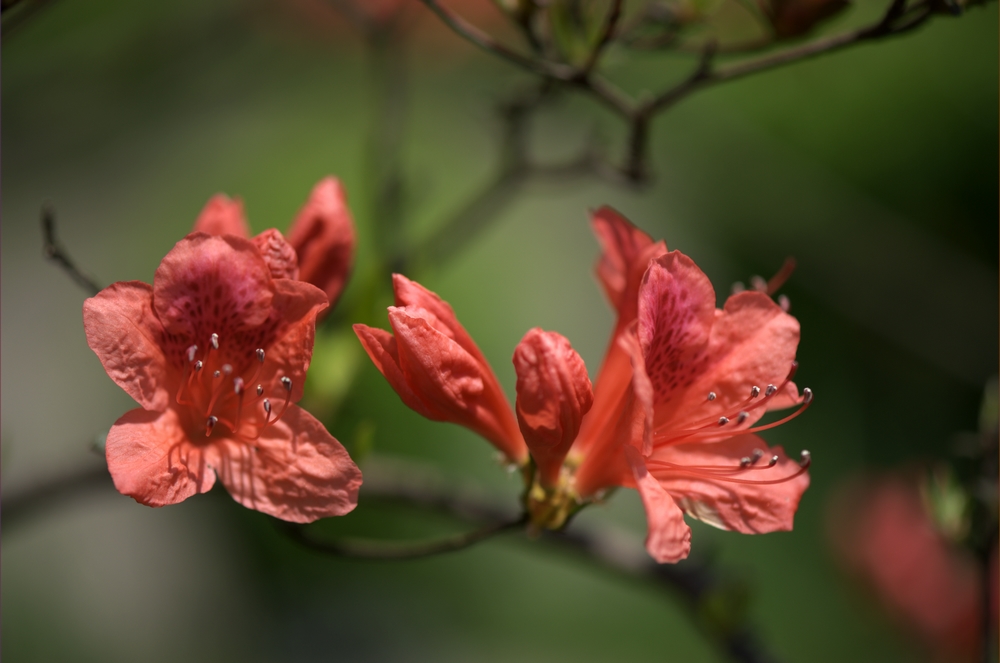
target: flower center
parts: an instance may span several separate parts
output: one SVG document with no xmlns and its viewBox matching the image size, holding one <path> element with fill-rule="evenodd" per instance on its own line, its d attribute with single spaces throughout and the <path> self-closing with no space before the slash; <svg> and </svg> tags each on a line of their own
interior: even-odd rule
<svg viewBox="0 0 1000 663">
<path fill-rule="evenodd" d="M 217 333 L 212 333 L 204 350 L 193 344 L 186 350 L 184 374 L 175 399 L 179 405 L 188 406 L 195 413 L 194 421 L 203 423 L 205 436 L 209 438 L 220 425 L 228 429 L 229 435 L 248 442 L 256 441 L 265 429 L 277 422 L 284 414 L 291 401 L 292 381 L 285 375 L 267 384 L 259 382 L 266 358 L 265 350 L 259 348 L 239 363 L 239 369 L 234 368 L 220 349 L 222 341 Z M 275 411 L 272 399 L 276 402 L 284 397 L 279 410 Z"/>
</svg>

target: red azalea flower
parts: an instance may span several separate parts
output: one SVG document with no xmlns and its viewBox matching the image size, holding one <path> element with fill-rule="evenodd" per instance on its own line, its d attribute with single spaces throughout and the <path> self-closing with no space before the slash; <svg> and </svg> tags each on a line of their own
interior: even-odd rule
<svg viewBox="0 0 1000 663">
<path fill-rule="evenodd" d="M 389 309 L 394 335 L 362 325 L 354 326 L 370 357 L 407 405 L 432 419 L 455 422 L 482 433 L 514 462 L 522 462 L 526 446 L 537 470 L 525 502 L 535 527 L 559 529 L 581 505 L 600 499 L 607 489 L 622 486 L 640 490 L 649 523 L 648 551 L 659 562 L 675 562 L 688 556 L 690 535 L 683 513 L 725 529 L 754 533 L 791 529 L 795 509 L 809 481 L 807 453 L 801 463 L 789 460 L 780 448 L 770 448 L 753 433 L 782 423 L 752 426 L 768 410 L 802 404 L 795 416 L 812 400 L 808 389 L 801 397 L 791 380 L 799 334 L 798 322 L 762 292 L 744 292 L 730 297 L 722 311 L 715 308 L 715 294 L 707 278 L 687 256 L 667 250 L 608 207 L 595 212 L 592 225 L 604 248 L 596 273 L 619 316 L 596 385 L 592 390 L 583 362 L 563 336 L 538 329 L 529 330 L 513 353 L 517 379 L 517 431 L 509 425 L 513 417 L 490 369 L 445 302 L 418 285 L 396 276 L 397 306 Z M 434 304 L 428 307 L 399 302 L 401 286 Z"/>
<path fill-rule="evenodd" d="M 491 442 L 512 462 L 523 464 L 527 459 L 528 452 L 498 381 L 484 356 L 459 322 L 449 304 L 418 284 L 396 273 L 393 278 L 396 305 L 389 308 L 389 319 L 395 335 L 361 324 L 354 325 L 354 329 L 371 359 L 406 405 L 429 419 L 456 423 L 471 429 Z"/>
<path fill-rule="evenodd" d="M 352 269 L 355 240 L 355 230 L 343 187 L 338 179 L 328 176 L 315 186 L 308 200 L 289 228 L 287 239 L 276 229 L 269 229 L 252 238 L 260 250 L 274 277 L 297 279 L 313 284 L 326 292 L 331 308 L 340 296 Z M 208 202 L 196 221 L 193 230 L 215 235 L 230 235 L 250 239 L 249 227 L 245 218 L 242 201 L 218 194 Z"/>
<path fill-rule="evenodd" d="M 834 549 L 846 569 L 866 583 L 897 619 L 917 632 L 942 661 L 976 661 L 981 644 L 981 586 L 986 581 L 970 554 L 950 544 L 936 529 L 915 483 L 898 476 L 855 480 L 839 490 L 831 506 L 829 528 Z M 996 624 L 996 612 L 994 608 L 992 623 Z M 992 559 L 994 576 L 996 557 Z M 995 576 L 991 587 L 996 588 Z"/>
<path fill-rule="evenodd" d="M 111 378 L 142 406 L 121 416 L 107 435 L 106 457 L 117 490 L 153 507 L 177 503 L 197 493 L 209 491 L 218 476 L 234 498 L 243 505 L 291 522 L 304 522 L 347 513 L 355 507 L 362 475 L 343 447 L 312 415 L 293 404 L 299 400 L 311 356 L 317 314 L 328 306 L 328 298 L 320 289 L 301 281 L 275 277 L 256 243 L 228 234 L 221 237 L 196 232 L 183 239 L 166 255 L 156 272 L 152 286 L 137 281 L 116 283 L 85 302 L 83 314 L 87 340 Z"/>
</svg>

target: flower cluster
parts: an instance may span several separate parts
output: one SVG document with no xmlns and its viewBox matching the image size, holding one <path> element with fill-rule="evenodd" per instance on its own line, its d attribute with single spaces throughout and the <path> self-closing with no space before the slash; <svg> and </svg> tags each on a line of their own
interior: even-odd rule
<svg viewBox="0 0 1000 663">
<path fill-rule="evenodd" d="M 526 472 L 525 506 L 535 528 L 559 529 L 582 506 L 601 499 L 608 489 L 626 487 L 638 489 L 648 516 L 647 550 L 659 562 L 675 562 L 688 556 L 691 535 L 684 514 L 725 529 L 752 534 L 791 529 L 796 507 L 809 482 L 807 452 L 797 461 L 789 459 L 780 447 L 769 448 L 755 433 L 780 424 L 806 409 L 813 396 L 807 388 L 801 394 L 793 382 L 799 323 L 762 291 L 734 293 L 719 310 L 710 281 L 690 258 L 654 240 L 606 206 L 593 214 L 593 227 L 603 248 L 596 275 L 618 316 L 597 381 L 592 387 L 582 360 L 563 335 L 535 328 L 529 331 L 514 350 L 517 401 L 512 411 L 490 366 L 447 304 L 435 294 L 400 275 L 394 275 L 395 305 L 388 309 L 392 333 L 358 324 L 354 328 L 368 355 L 406 405 L 429 419 L 456 423 L 479 433 Z M 768 410 L 799 406 L 790 417 L 764 425 L 755 425 Z"/>
<path fill-rule="evenodd" d="M 200 215 L 193 232 L 182 240 L 162 259 L 152 286 L 137 281 L 116 283 L 86 301 L 83 314 L 87 340 L 111 378 L 142 406 L 123 415 L 109 431 L 106 446 L 108 466 L 117 490 L 149 506 L 165 506 L 209 490 L 218 477 L 238 503 L 288 521 L 303 522 L 346 513 L 355 508 L 362 475 L 341 444 L 310 414 L 297 406 L 311 357 L 317 317 L 337 298 L 349 273 L 354 231 L 338 182 L 330 179 L 321 182 L 293 225 L 289 243 L 273 228 L 250 239 L 240 203 L 216 196 Z"/>
</svg>

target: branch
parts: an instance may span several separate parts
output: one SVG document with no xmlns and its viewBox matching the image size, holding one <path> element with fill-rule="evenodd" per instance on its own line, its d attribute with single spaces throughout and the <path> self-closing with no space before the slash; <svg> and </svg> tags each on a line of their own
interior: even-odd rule
<svg viewBox="0 0 1000 663">
<path fill-rule="evenodd" d="M 650 103 L 653 112 L 662 111 L 699 89 L 720 83 L 727 82 L 801 61 L 867 41 L 903 34 L 919 26 L 930 17 L 932 10 L 929 0 L 923 0 L 907 10 L 905 0 L 893 0 L 886 12 L 875 24 L 810 42 L 772 54 L 740 62 L 725 68 L 712 70 L 711 60 L 716 48 L 710 43 L 703 52 L 699 65 L 689 77 L 679 84 L 657 95 Z M 903 24 L 898 21 L 909 18 Z M 707 56 L 711 48 L 711 56 Z"/>
<path fill-rule="evenodd" d="M 83 274 L 76 266 L 57 238 L 55 210 L 46 204 L 41 211 L 41 221 L 43 232 L 43 249 L 46 258 L 58 264 L 74 281 L 78 285 L 85 290 L 92 296 L 96 295 L 103 289 L 89 277 Z"/>
<path fill-rule="evenodd" d="M 510 509 L 499 507 L 491 500 L 455 489 L 453 482 L 418 464 L 382 458 L 371 458 L 365 467 L 364 499 L 393 501 L 434 511 L 465 521 L 486 521 L 492 523 L 469 532 L 429 542 L 406 543 L 351 540 L 325 541 L 312 537 L 304 526 L 275 520 L 280 531 L 302 546 L 317 552 L 351 558 L 377 560 L 410 559 L 460 550 L 506 532 L 524 528 L 525 516 L 512 516 Z M 712 620 L 712 611 L 704 610 L 705 602 L 724 594 L 728 584 L 708 565 L 693 559 L 674 565 L 657 565 L 631 536 L 624 536 L 610 528 L 590 530 L 575 527 L 567 532 L 544 532 L 540 541 L 557 549 L 572 551 L 596 566 L 645 586 L 652 585 L 674 597 L 680 597 L 694 622 L 735 661 L 758 663 L 773 661 L 742 620 Z M 63 503 L 76 503 L 83 495 L 96 489 L 113 487 L 105 466 L 62 476 L 3 499 L 3 514 L 6 526 L 23 520 L 47 507 L 51 509 Z M 521 541 L 534 543 L 525 536 Z"/>
<path fill-rule="evenodd" d="M 62 475 L 45 481 L 9 496 L 4 495 L 2 508 L 3 526 L 7 532 L 12 525 L 24 522 L 48 509 L 53 509 L 64 503 L 75 503 L 82 495 L 95 491 L 112 487 L 108 470 L 104 464 L 94 467 Z"/>
<path fill-rule="evenodd" d="M 433 12 L 450 28 L 457 34 L 478 47 L 486 51 L 502 58 L 530 72 L 557 80 L 568 81 L 577 73 L 570 68 L 566 68 L 522 55 L 498 42 L 491 36 L 434 0 L 419 0 Z"/>
<path fill-rule="evenodd" d="M 527 516 L 522 516 L 515 520 L 494 523 L 471 531 L 432 541 L 411 543 L 388 541 L 342 539 L 334 541 L 325 541 L 312 537 L 305 526 L 275 519 L 274 522 L 278 529 L 300 545 L 315 552 L 348 558 L 383 561 L 416 559 L 461 550 L 508 531 L 518 529 L 523 529 L 527 521 Z"/>
<path fill-rule="evenodd" d="M 586 62 L 583 67 L 584 72 L 589 73 L 595 68 L 600 56 L 613 39 L 617 25 L 622 14 L 623 0 L 613 0 L 607 16 L 603 25 L 602 32 L 594 48 L 590 53 Z"/>
</svg>

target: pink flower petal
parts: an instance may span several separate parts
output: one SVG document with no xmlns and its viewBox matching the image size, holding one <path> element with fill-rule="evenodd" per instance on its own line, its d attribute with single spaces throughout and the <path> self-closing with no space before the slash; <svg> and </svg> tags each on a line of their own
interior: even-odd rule
<svg viewBox="0 0 1000 663">
<path fill-rule="evenodd" d="M 392 334 L 384 330 L 357 323 L 353 328 L 369 357 L 404 403 L 410 408 L 425 417 L 437 421 L 447 421 L 447 415 L 424 401 L 410 388 L 400 367 L 396 341 Z"/>
<path fill-rule="evenodd" d="M 481 364 L 488 363 L 478 347 L 460 323 L 450 305 L 435 293 L 425 288 L 420 284 L 399 274 L 393 274 L 393 284 L 396 306 L 426 310 L 431 316 L 431 323 L 434 328 L 454 341 Z"/>
<path fill-rule="evenodd" d="M 317 286 L 325 292 L 332 306 L 338 299 L 351 273 L 353 262 L 355 239 L 354 223 L 347 205 L 345 192 L 339 180 L 328 176 L 315 186 L 308 200 L 289 228 L 287 239 L 297 253 L 300 279 Z"/>
<path fill-rule="evenodd" d="M 152 410 L 165 410 L 173 396 L 167 360 L 160 345 L 163 329 L 152 308 L 152 287 L 143 282 L 117 282 L 84 302 L 83 315 L 88 344 L 97 355 L 109 376 L 145 409 Z"/>
<path fill-rule="evenodd" d="M 712 443 L 694 443 L 658 448 L 647 462 L 651 471 L 684 511 L 694 517 L 718 528 L 752 534 L 791 530 L 800 499 L 811 481 L 807 472 L 799 474 L 799 463 L 788 458 L 780 447 L 769 448 L 763 440 L 755 435 L 747 434 Z M 763 457 L 751 468 L 738 472 L 742 458 L 753 457 L 755 450 L 764 451 Z M 713 471 L 688 470 L 665 467 L 664 462 L 682 468 L 721 468 Z M 772 455 L 778 456 L 777 465 L 766 467 Z M 718 474 L 729 469 L 729 474 Z"/>
<path fill-rule="evenodd" d="M 266 347 L 266 358 L 259 381 L 265 384 L 275 383 L 283 377 L 288 377 L 292 382 L 291 401 L 296 402 L 301 399 L 307 371 L 310 364 L 314 343 L 316 318 L 329 306 L 325 293 L 316 287 L 302 281 L 279 279 L 273 282 L 274 296 L 272 303 L 273 311 L 269 323 L 243 337 L 238 335 L 235 340 L 242 347 L 241 354 L 251 357 L 257 347 Z"/>
<path fill-rule="evenodd" d="M 516 413 L 521 432 L 538 467 L 543 484 L 555 485 L 564 458 L 577 435 L 582 419 L 593 403 L 593 395 L 585 365 L 566 338 L 556 333 L 534 328 L 527 333 L 515 349 L 513 361 L 517 375 L 517 390 Z"/>
<path fill-rule="evenodd" d="M 223 440 L 211 446 L 208 453 L 220 479 L 235 500 L 247 507 L 290 522 L 308 523 L 320 518 L 344 515 L 355 508 L 363 476 L 342 445 L 311 414 L 292 404 L 279 422 L 266 429 L 254 447 L 231 440 Z"/>
<path fill-rule="evenodd" d="M 252 242 L 257 246 L 274 279 L 299 279 L 298 260 L 294 248 L 287 242 L 279 231 L 273 228 L 264 231 L 252 238 Z"/>
<path fill-rule="evenodd" d="M 231 199 L 223 194 L 217 194 L 211 198 L 201 212 L 191 232 L 202 232 L 212 235 L 232 235 L 243 238 L 250 238 L 249 228 L 245 218 L 242 201 L 238 199 Z"/>
<path fill-rule="evenodd" d="M 782 385 L 794 362 L 800 334 L 798 320 L 785 312 L 762 292 L 747 291 L 731 296 L 727 301 L 724 309 L 718 313 L 712 329 L 703 373 L 697 378 L 676 410 L 676 426 L 683 428 L 687 419 L 724 416 L 731 416 L 749 397 L 752 387 L 756 386 L 763 391 L 769 384 Z M 748 408 L 748 425 L 761 417 L 766 410 L 796 405 L 801 401 L 794 383 L 790 383 L 771 400 L 766 408 Z M 710 391 L 716 394 L 714 401 L 706 402 L 706 396 Z"/>
<path fill-rule="evenodd" d="M 215 482 L 215 474 L 208 465 L 201 446 L 192 443 L 185 432 L 176 412 L 172 408 L 160 413 L 135 408 L 121 417 L 110 430 L 106 442 L 106 454 L 109 470 L 118 491 L 145 505 L 157 507 L 178 503 L 195 494 L 209 491 Z"/>
<path fill-rule="evenodd" d="M 638 338 L 645 361 L 645 369 L 653 388 L 658 423 L 663 412 L 675 409 L 678 398 L 704 371 L 709 337 L 715 317 L 715 294 L 709 280 L 690 258 L 674 250 L 650 264 L 639 293 Z"/>
<path fill-rule="evenodd" d="M 427 320 L 424 309 L 389 307 L 389 317 L 395 336 L 400 368 L 407 383 L 413 392 L 433 410 L 443 413 L 447 420 L 471 429 L 490 441 L 514 462 L 521 462 L 527 456 L 527 450 L 512 412 L 497 384 L 489 365 L 473 356 L 436 326 L 431 326 L 435 319 Z"/>
<path fill-rule="evenodd" d="M 253 242 L 230 235 L 210 236 L 195 233 L 180 241 L 164 258 L 155 274 L 153 288 L 153 308 L 168 332 L 182 334 L 206 344 L 212 333 L 228 335 L 241 329 L 261 325 L 270 315 L 273 296 L 272 277 Z"/>
<path fill-rule="evenodd" d="M 612 208 L 605 206 L 592 213 L 591 222 L 593 230 L 603 249 L 595 270 L 609 300 L 618 313 L 620 327 L 633 321 L 637 314 L 638 290 L 650 261 L 666 253 L 666 245 L 661 241 L 656 243 L 644 232 L 636 227 Z"/>
<path fill-rule="evenodd" d="M 639 452 L 631 446 L 625 446 L 625 453 L 633 472 L 635 482 L 647 515 L 647 531 L 646 548 L 650 555 L 659 563 L 674 563 L 684 559 L 689 555 L 691 532 L 684 520 L 683 513 L 670 495 L 648 471 Z"/>
</svg>

